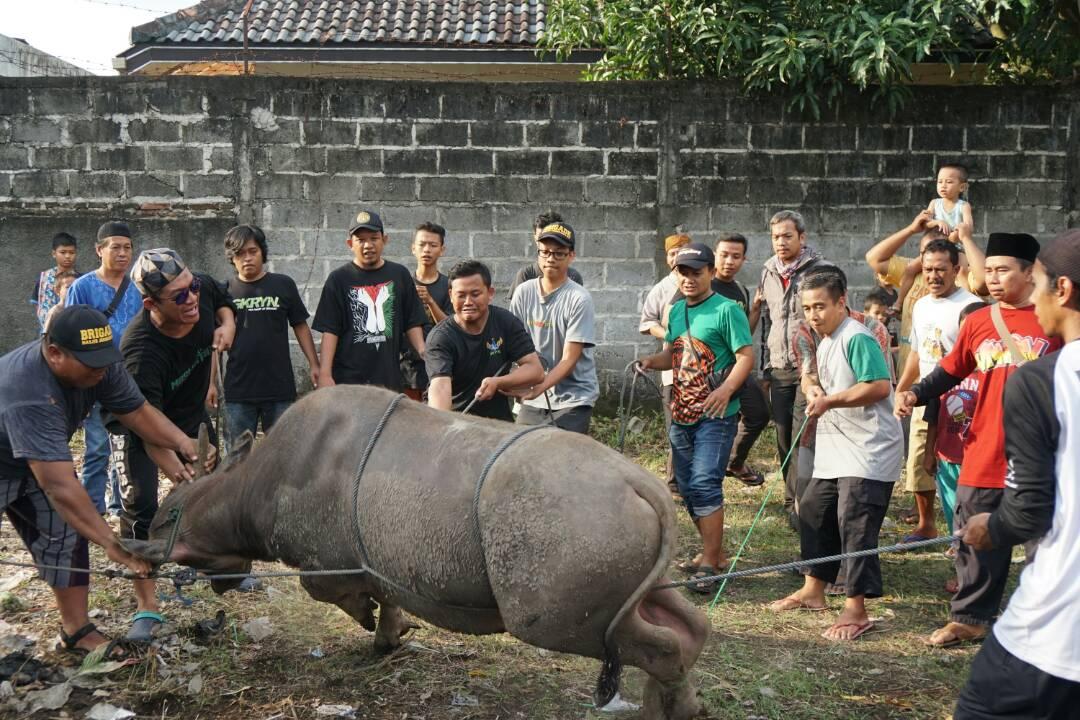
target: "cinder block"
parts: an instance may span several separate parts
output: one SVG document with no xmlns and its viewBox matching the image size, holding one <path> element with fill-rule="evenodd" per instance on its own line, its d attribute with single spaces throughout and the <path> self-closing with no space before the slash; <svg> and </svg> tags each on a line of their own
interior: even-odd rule
<svg viewBox="0 0 1080 720">
<path fill-rule="evenodd" d="M 0 197 L 11 197 L 11 181 L 12 175 L 9 173 L 0 173 Z"/>
<path fill-rule="evenodd" d="M 396 119 L 381 123 L 358 123 L 359 141 L 360 146 L 383 146 L 408 147 L 412 145 L 412 127 L 409 122 Z"/>
<path fill-rule="evenodd" d="M 329 118 L 382 118 L 385 114 L 383 98 L 349 90 L 331 94 L 327 97 Z"/>
<path fill-rule="evenodd" d="M 312 203 L 304 200 L 280 200 L 269 203 L 271 219 L 270 226 L 276 228 L 291 228 L 314 229 L 323 226 L 323 210 Z M 353 217 L 357 211 L 353 209 Z M 344 236 L 346 228 L 341 232 Z"/>
<path fill-rule="evenodd" d="M 211 150 L 210 165 L 212 170 L 234 170 L 234 151 L 232 147 L 216 147 Z"/>
<path fill-rule="evenodd" d="M 470 119 L 489 118 L 495 116 L 495 100 L 493 87 L 471 84 L 462 86 L 441 94 L 441 102 L 440 117 L 447 119 Z"/>
<path fill-rule="evenodd" d="M 913 128 L 911 142 L 912 150 L 933 150 L 944 151 L 961 155 L 964 149 L 964 132 L 962 128 L 954 127 L 918 126 Z"/>
<path fill-rule="evenodd" d="M 551 176 L 588 175 L 599 175 L 604 173 L 604 158 L 602 152 L 594 151 L 552 151 L 551 156 Z"/>
<path fill-rule="evenodd" d="M 16 117 L 12 120 L 10 134 L 11 142 L 20 143 L 56 143 L 60 141 L 61 135 L 61 126 L 53 120 L 25 117 Z"/>
<path fill-rule="evenodd" d="M 900 178 L 921 179 L 932 183 L 936 177 L 937 167 L 936 157 L 931 153 L 899 153 L 883 155 L 881 165 L 883 178 Z"/>
<path fill-rule="evenodd" d="M 203 167 L 203 152 L 201 147 L 181 146 L 150 146 L 147 151 L 147 168 L 152 171 L 201 171 Z"/>
<path fill-rule="evenodd" d="M 1047 102 L 1044 94 L 1037 92 L 1021 91 L 1004 98 L 1005 102 L 1001 103 L 999 122 L 1004 125 L 1050 125 L 1053 117 L 1053 103 Z"/>
<path fill-rule="evenodd" d="M 469 175 L 490 175 L 494 168 L 491 150 L 469 149 L 439 149 L 438 170 L 440 174 Z"/>
<path fill-rule="evenodd" d="M 876 181 L 860 183 L 856 186 L 859 205 L 904 206 L 918 206 L 923 200 L 922 193 L 913 199 L 912 194 L 912 184 L 904 181 Z"/>
<path fill-rule="evenodd" d="M 750 125 L 750 148 L 758 150 L 794 149 L 802 147 L 803 126 L 798 124 L 790 125 Z"/>
<path fill-rule="evenodd" d="M 252 143 L 269 145 L 274 144 L 297 145 L 301 142 L 300 120 L 277 117 L 275 121 L 275 129 L 260 129 L 256 127 L 252 135 Z"/>
<path fill-rule="evenodd" d="M 857 152 L 855 153 L 831 153 L 804 157 L 812 157 L 825 163 L 824 175 L 833 178 L 881 178 L 881 156 Z"/>
<path fill-rule="evenodd" d="M 360 196 L 362 202 L 366 203 L 392 201 L 410 201 L 416 199 L 416 179 L 411 177 L 361 177 Z"/>
<path fill-rule="evenodd" d="M 304 196 L 304 176 L 295 174 L 259 173 L 254 176 L 254 197 L 260 200 L 267 199 L 286 199 L 301 200 Z"/>
<path fill-rule="evenodd" d="M 1059 207 L 1063 206 L 1065 184 L 1060 182 L 1035 180 L 1033 181 L 1022 181 L 1017 183 L 1018 193 L 1018 204 L 1025 206 L 1036 206 Z"/>
<path fill-rule="evenodd" d="M 151 197 L 178 198 L 183 196 L 180 189 L 180 176 L 176 174 L 142 173 L 126 173 L 125 178 L 126 195 L 130 198 Z"/>
<path fill-rule="evenodd" d="M 994 179 L 988 179 L 979 183 L 979 196 L 988 207 L 1014 205 L 1017 201 L 1017 183 L 1013 181 L 1001 181 Z"/>
<path fill-rule="evenodd" d="M 29 168 L 29 153 L 28 148 L 4 144 L 0 144 L 0 170 L 21 170 Z"/>
<path fill-rule="evenodd" d="M 635 148 L 635 139 L 637 132 L 637 124 L 623 119 L 621 120 L 607 121 L 583 124 L 582 129 L 582 144 L 588 147 L 617 148 Z"/>
<path fill-rule="evenodd" d="M 1063 152 L 1067 151 L 1067 130 L 1063 128 L 1022 128 L 1020 132 L 1020 146 L 1024 151 Z"/>
<path fill-rule="evenodd" d="M 545 151 L 499 151 L 494 154 L 495 162 L 495 173 L 501 175 L 547 175 L 549 167 L 549 154 Z"/>
<path fill-rule="evenodd" d="M 635 140 L 635 147 L 643 149 L 659 147 L 660 139 L 660 128 L 658 124 L 639 124 L 636 129 Z"/>
<path fill-rule="evenodd" d="M 118 122 L 100 118 L 89 120 L 69 120 L 67 124 L 69 141 L 73 143 L 119 143 L 121 139 L 121 127 Z"/>
<path fill-rule="evenodd" d="M 854 181 L 809 180 L 804 182 L 783 181 L 773 184 L 779 193 L 777 197 L 786 198 L 790 204 L 807 204 L 815 206 L 834 206 L 855 205 L 858 201 L 858 194 L 866 183 Z M 762 181 L 756 185 L 751 181 L 751 196 L 764 196 L 764 187 L 771 187 L 767 181 Z M 799 192 L 797 185 L 802 187 L 802 198 L 798 202 L 794 201 Z"/>
<path fill-rule="evenodd" d="M 437 151 L 426 149 L 418 149 L 416 150 L 385 150 L 383 156 L 383 164 L 384 172 L 388 175 L 413 174 L 433 175 L 437 173 Z"/>
<path fill-rule="evenodd" d="M 527 182 L 524 178 L 512 177 L 473 177 L 464 179 L 466 197 L 469 202 L 512 203 L 517 204 L 524 203 L 528 200 Z"/>
<path fill-rule="evenodd" d="M 646 284 L 641 293 L 631 293 L 625 289 L 587 288 L 593 301 L 595 311 L 598 316 L 619 315 L 639 315 L 642 301 L 644 295 L 655 281 Z"/>
<path fill-rule="evenodd" d="M 91 109 L 90 100 L 87 90 L 83 88 L 63 87 L 45 87 L 33 89 L 34 115 L 86 115 Z"/>
<path fill-rule="evenodd" d="M 551 96 L 545 92 L 519 91 L 517 87 L 499 86 L 496 91 L 496 101 L 495 116 L 499 118 L 509 118 L 525 120 L 541 120 L 551 118 Z"/>
<path fill-rule="evenodd" d="M 978 127 L 968 129 L 967 136 L 967 150 L 972 151 L 1010 152 L 1019 149 L 1020 145 L 1019 140 L 1020 132 L 1019 128 L 997 127 Z"/>
<path fill-rule="evenodd" d="M 681 178 L 688 178 L 699 177 L 712 178 L 717 176 L 717 155 L 713 152 L 694 152 L 684 149 L 679 152 L 677 163 L 677 176 Z"/>
<path fill-rule="evenodd" d="M 571 121 L 554 121 L 543 123 L 532 123 L 524 125 L 526 142 L 530 147 L 558 147 L 577 146 L 583 144 L 578 140 L 583 128 L 579 123 Z M 597 147 L 596 143 L 587 139 L 583 142 L 587 146 Z M 594 126 L 586 125 L 584 132 L 588 133 L 589 129 Z"/>
<path fill-rule="evenodd" d="M 24 115 L 29 112 L 29 99 L 30 89 L 26 86 L 0 88 L 0 116 Z"/>
<path fill-rule="evenodd" d="M 351 121 L 327 120 L 305 120 L 301 122 L 304 145 L 321 145 L 354 146 L 356 142 L 357 124 Z"/>
<path fill-rule="evenodd" d="M 356 202 L 359 198 L 360 179 L 354 176 L 333 176 L 318 175 L 305 177 L 305 197 L 318 204 L 324 202 Z"/>
<path fill-rule="evenodd" d="M 270 148 L 269 162 L 274 172 L 307 172 L 320 173 L 326 171 L 327 150 L 323 148 L 301 147 L 289 147 L 275 146 Z"/>
<path fill-rule="evenodd" d="M 578 86 L 571 92 L 562 93 L 553 97 L 552 117 L 556 120 L 586 121 L 593 122 L 601 120 L 606 117 L 607 107 L 607 99 L 599 90 L 591 91 L 585 90 L 583 86 Z"/>
<path fill-rule="evenodd" d="M 656 281 L 656 268 L 652 260 L 621 260 L 623 261 L 605 263 L 604 282 L 604 287 L 615 287 L 650 288 Z"/>
<path fill-rule="evenodd" d="M 43 147 L 35 148 L 33 164 L 35 168 L 42 169 L 75 170 L 81 170 L 86 168 L 87 158 L 86 146 L 66 146 L 64 147 Z"/>
<path fill-rule="evenodd" d="M 168 142 L 175 143 L 181 140 L 181 126 L 178 122 L 153 118 L 146 119 L 132 119 L 128 125 L 128 130 L 131 140 L 135 142 Z"/>
<path fill-rule="evenodd" d="M 492 207 L 488 206 L 481 207 L 441 207 L 436 210 L 435 215 L 438 219 L 437 221 L 449 230 L 473 232 L 491 232 L 494 228 Z"/>
<path fill-rule="evenodd" d="M 477 147 L 505 147 L 514 148 L 521 147 L 524 143 L 525 125 L 499 121 L 469 122 L 470 145 Z"/>
<path fill-rule="evenodd" d="M 639 243 L 634 232 L 609 232 L 604 230 L 603 226 L 580 227 L 575 225 L 575 230 L 580 236 L 580 245 L 579 256 L 596 259 L 613 259 L 620 260 L 637 258 L 639 254 Z"/>
<path fill-rule="evenodd" d="M 1044 169 L 1041 176 L 1045 177 L 1049 179 L 1065 180 L 1069 169 L 1076 160 L 1070 161 L 1068 157 L 1062 156 L 1047 155 L 1043 157 Z"/>
<path fill-rule="evenodd" d="M 812 227 L 815 238 L 829 234 L 844 235 L 856 235 L 865 236 L 874 234 L 876 217 L 874 210 L 870 209 L 822 207 L 820 215 L 820 221 Z M 842 252 L 836 250 L 832 255 L 847 253 L 846 246 Z"/>
<path fill-rule="evenodd" d="M 743 149 L 749 148 L 750 129 L 749 125 L 742 123 L 694 123 L 694 148 Z"/>
<path fill-rule="evenodd" d="M 243 121 L 226 118 L 215 117 L 201 119 L 195 122 L 184 124 L 181 129 L 182 139 L 187 143 L 218 144 L 233 143 L 233 137 L 234 123 Z"/>
<path fill-rule="evenodd" d="M 656 230 L 657 216 L 655 208 L 607 208 L 605 212 L 605 229 L 610 230 L 621 230 L 644 231 L 650 232 Z"/>
<path fill-rule="evenodd" d="M 636 152 L 624 151 L 613 151 L 608 153 L 607 174 L 615 176 L 632 176 L 655 177 L 658 173 L 658 153 L 649 151 Z M 553 165 L 553 174 L 555 174 Z"/>
<path fill-rule="evenodd" d="M 628 205 L 645 204 L 655 202 L 655 185 L 649 181 L 629 178 L 594 177 L 587 179 L 585 187 L 586 199 L 589 203 L 608 204 L 624 204 Z"/>
<path fill-rule="evenodd" d="M 68 184 L 66 174 L 59 171 L 36 171 L 25 173 L 18 173 L 11 176 L 11 195 L 17 198 L 60 197 L 68 195 Z"/>
<path fill-rule="evenodd" d="M 528 201 L 540 203 L 561 202 L 581 202 L 584 196 L 584 180 L 572 178 L 529 178 L 527 186 Z"/>
<path fill-rule="evenodd" d="M 757 232 L 761 233 L 767 230 L 767 225 L 770 214 L 764 205 L 742 206 L 716 206 L 711 209 L 708 226 L 715 235 L 721 232 L 738 232 L 747 236 Z"/>
<path fill-rule="evenodd" d="M 530 233 L 526 232 L 494 233 L 486 232 L 467 233 L 471 239 L 471 254 L 475 257 L 506 258 L 520 258 L 527 257 L 534 247 Z"/>
<path fill-rule="evenodd" d="M 77 172 L 71 174 L 69 178 L 70 196 L 77 198 L 83 198 L 91 200 L 115 200 L 124 194 L 124 181 L 122 175 L 110 172 Z"/>
<path fill-rule="evenodd" d="M 464 182 L 460 179 L 455 177 L 420 177 L 419 181 L 418 200 L 429 202 L 463 202 L 468 200 L 468 192 Z"/>
<path fill-rule="evenodd" d="M 332 174 L 348 173 L 375 174 L 382 172 L 382 150 L 373 149 L 336 148 L 326 148 L 326 163 L 327 171 Z"/>
<path fill-rule="evenodd" d="M 468 142 L 469 124 L 464 122 L 420 122 L 414 123 L 413 128 L 416 143 L 421 146 L 437 146 L 464 147 Z"/>
<path fill-rule="evenodd" d="M 854 150 L 856 142 L 856 130 L 855 126 L 835 125 L 807 125 L 805 129 L 803 146 L 807 149 L 836 150 Z"/>
<path fill-rule="evenodd" d="M 911 126 L 901 125 L 890 125 L 886 126 L 874 125 L 858 126 L 858 149 L 865 151 L 881 151 L 904 152 L 909 150 L 912 130 Z"/>
</svg>

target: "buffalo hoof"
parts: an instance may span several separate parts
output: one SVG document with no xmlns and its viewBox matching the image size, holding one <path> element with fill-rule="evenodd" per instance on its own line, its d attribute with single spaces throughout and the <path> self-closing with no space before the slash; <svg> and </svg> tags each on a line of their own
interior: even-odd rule
<svg viewBox="0 0 1080 720">
<path fill-rule="evenodd" d="M 374 640 L 374 648 L 377 652 L 385 654 L 394 651 L 402 645 L 402 639 L 406 634 L 412 630 L 419 629 L 419 625 L 409 621 L 403 621 L 396 634 L 390 633 L 386 633 L 381 625 L 376 633 Z"/>
<path fill-rule="evenodd" d="M 641 715 L 642 720 L 689 720 L 704 714 L 704 709 L 694 689 L 688 681 L 667 685 L 663 685 L 651 677 L 646 684 L 644 696 L 644 703 Z"/>
</svg>

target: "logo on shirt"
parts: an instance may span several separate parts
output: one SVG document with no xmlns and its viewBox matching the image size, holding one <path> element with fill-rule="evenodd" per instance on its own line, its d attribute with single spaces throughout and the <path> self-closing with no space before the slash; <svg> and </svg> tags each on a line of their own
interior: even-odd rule
<svg viewBox="0 0 1080 720">
<path fill-rule="evenodd" d="M 490 356 L 494 356 L 500 354 L 504 341 L 502 337 L 489 339 L 485 344 Z"/>
<path fill-rule="evenodd" d="M 272 296 L 253 296 L 255 297 L 239 298 L 233 300 L 238 310 L 251 311 L 277 310 L 280 306 L 280 297 Z"/>
<path fill-rule="evenodd" d="M 1012 356 L 1000 338 L 987 338 L 981 342 L 975 352 L 976 365 L 980 371 L 986 372 L 999 367 L 1006 367 L 1014 365 Z M 1013 333 L 1012 336 L 1025 360 L 1029 361 L 1037 359 L 1047 352 L 1050 344 L 1046 338 L 1041 337 L 1023 336 Z"/>
<path fill-rule="evenodd" d="M 394 280 L 374 285 L 350 287 L 348 294 L 353 325 L 352 343 L 380 344 L 387 341 L 394 331 L 394 307 L 395 289 Z"/>
</svg>

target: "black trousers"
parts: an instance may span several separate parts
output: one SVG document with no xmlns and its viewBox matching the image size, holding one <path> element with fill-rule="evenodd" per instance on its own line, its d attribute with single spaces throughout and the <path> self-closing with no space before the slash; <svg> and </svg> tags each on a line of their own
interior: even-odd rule
<svg viewBox="0 0 1080 720">
<path fill-rule="evenodd" d="M 770 375 L 770 397 L 772 408 L 772 418 L 776 428 L 777 446 L 780 462 L 784 461 L 791 449 L 793 436 L 802 424 L 806 403 L 800 387 L 800 374 L 796 371 L 771 370 Z M 786 510 L 793 510 L 797 495 L 797 457 L 794 452 L 785 470 L 785 492 L 784 505 Z"/>
<path fill-rule="evenodd" d="M 769 405 L 764 392 L 755 378 L 751 374 L 744 385 L 740 398 L 740 419 L 738 429 L 728 467 L 742 467 L 758 437 L 768 424 L 770 417 Z"/>
<path fill-rule="evenodd" d="M 1010 654 L 997 640 L 991 631 L 973 661 L 968 680 L 961 692 L 953 716 L 953 720 L 1071 720 L 1080 716 L 1080 684 L 1048 674 Z"/>
<path fill-rule="evenodd" d="M 802 559 L 808 560 L 877 547 L 881 524 L 886 514 L 894 483 L 851 477 L 834 479 L 811 478 L 799 500 L 799 521 Z M 879 598 L 884 591 L 878 555 L 844 560 L 846 572 L 845 587 L 847 597 L 864 596 L 868 598 Z M 809 567 L 808 575 L 828 583 L 835 583 L 842 564 L 838 561 Z"/>
<path fill-rule="evenodd" d="M 1008 578 L 1012 553 L 1012 547 L 996 548 L 986 551 L 976 551 L 962 542 L 958 547 L 955 562 L 959 588 L 951 603 L 951 620 L 970 625 L 990 625 L 998 614 Z M 992 512 L 1000 505 L 1004 491 L 1000 489 L 970 487 L 961 485 L 957 489 L 955 516 L 955 528 L 962 528 L 972 516 L 985 512 Z"/>
</svg>

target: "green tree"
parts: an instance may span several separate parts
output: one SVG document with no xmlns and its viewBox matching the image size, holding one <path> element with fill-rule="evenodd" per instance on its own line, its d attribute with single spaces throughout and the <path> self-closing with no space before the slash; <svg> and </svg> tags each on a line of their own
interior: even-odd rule
<svg viewBox="0 0 1080 720">
<path fill-rule="evenodd" d="M 585 71 L 585 80 L 716 78 L 739 81 L 747 91 L 773 91 L 782 86 L 790 90 L 793 106 L 819 116 L 822 106 L 832 105 L 847 87 L 869 92 L 893 111 L 911 95 L 912 65 L 932 58 L 955 67 L 960 59 L 979 65 L 987 82 L 1013 80 L 1050 82 L 1075 79 L 1080 71 L 1080 0 L 760 0 L 550 0 L 540 46 L 564 59 L 578 49 L 601 49 L 604 56 Z"/>
</svg>

